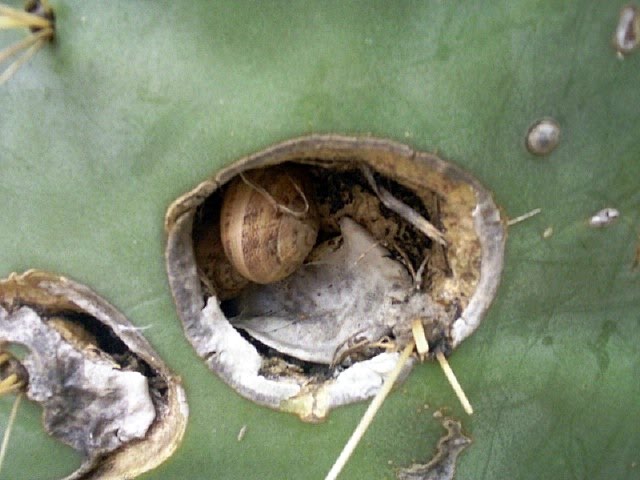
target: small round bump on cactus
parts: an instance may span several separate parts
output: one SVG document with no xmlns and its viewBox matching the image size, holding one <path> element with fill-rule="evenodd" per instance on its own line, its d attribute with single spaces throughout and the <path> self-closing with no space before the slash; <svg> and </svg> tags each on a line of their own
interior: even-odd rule
<svg viewBox="0 0 640 480">
<path fill-rule="evenodd" d="M 526 146 L 529 152 L 535 155 L 542 156 L 550 154 L 557 146 L 560 139 L 560 128 L 557 122 L 550 118 L 544 118 L 534 123 L 528 130 L 526 138 Z"/>
</svg>

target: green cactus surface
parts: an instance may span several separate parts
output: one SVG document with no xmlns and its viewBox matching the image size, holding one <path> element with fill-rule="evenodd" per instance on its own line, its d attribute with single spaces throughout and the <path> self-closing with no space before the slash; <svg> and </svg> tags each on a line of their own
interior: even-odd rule
<svg viewBox="0 0 640 480">
<path fill-rule="evenodd" d="M 611 42 L 623 2 L 528 0 L 461 2 L 429 1 L 108 1 L 50 0 L 56 14 L 56 38 L 0 88 L 0 277 L 33 268 L 55 272 L 90 286 L 130 318 L 183 381 L 191 412 L 183 444 L 167 462 L 140 479 L 322 479 L 366 408 L 366 403 L 336 409 L 323 424 L 311 425 L 244 400 L 209 371 L 184 337 L 165 276 L 163 216 L 170 202 L 233 160 L 288 138 L 314 133 L 379 136 L 432 152 L 470 171 L 486 186 L 509 218 L 540 207 L 541 214 L 509 228 L 504 273 L 498 295 L 479 329 L 449 359 L 476 412 L 466 416 L 436 363 L 421 364 L 390 396 L 342 475 L 344 479 L 394 479 L 398 468 L 429 461 L 443 432 L 436 410 L 459 420 L 474 443 L 459 456 L 456 479 L 640 478 L 640 243 L 640 51 L 619 58 Z M 73 472 L 81 456 L 43 433 L 40 407 L 23 400 L 0 476 L 14 480 L 58 479 Z M 534 156 L 524 147 L 528 126 L 543 117 L 553 117 L 561 127 L 560 145 L 548 156 Z M 619 220 L 604 228 L 590 228 L 588 218 L 606 206 L 620 210 Z M 0 31 L 0 49 L 29 34 L 25 31 Z M 14 397 L 0 398 L 0 429 L 4 430 Z"/>
</svg>

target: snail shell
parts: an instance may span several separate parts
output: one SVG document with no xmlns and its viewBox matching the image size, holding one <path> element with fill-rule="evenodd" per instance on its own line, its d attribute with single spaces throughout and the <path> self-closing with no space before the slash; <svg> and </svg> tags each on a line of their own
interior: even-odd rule
<svg viewBox="0 0 640 480">
<path fill-rule="evenodd" d="M 220 217 L 220 232 L 224 250 L 230 262 L 242 276 L 256 283 L 265 284 L 278 281 L 293 273 L 303 262 L 315 244 L 319 228 L 319 221 L 310 183 L 301 170 L 291 166 L 260 169 L 242 173 L 230 183 L 224 195 Z"/>
<path fill-rule="evenodd" d="M 197 264 L 200 271 L 200 277 L 207 295 L 215 295 L 221 300 L 226 300 L 235 297 L 249 282 L 246 278 L 239 274 L 237 270 L 229 261 L 223 249 L 220 234 L 220 222 L 217 216 L 214 221 L 203 226 L 202 230 L 198 230 L 197 237 L 194 232 L 194 250 Z"/>
</svg>

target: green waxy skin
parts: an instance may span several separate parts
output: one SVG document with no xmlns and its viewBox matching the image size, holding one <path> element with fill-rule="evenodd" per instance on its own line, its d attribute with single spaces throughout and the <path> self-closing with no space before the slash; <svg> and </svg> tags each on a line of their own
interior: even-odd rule
<svg viewBox="0 0 640 480">
<path fill-rule="evenodd" d="M 155 2 L 50 0 L 56 12 L 56 41 L 42 50 L 0 90 L 0 202 L 0 269 L 3 275 L 35 266 L 77 278 L 105 297 L 139 327 L 168 365 L 183 377 L 192 413 L 184 444 L 168 464 L 144 477 L 157 480 L 177 478 L 323 478 L 366 405 L 337 409 L 324 425 L 312 426 L 244 400 L 210 374 L 184 337 L 165 278 L 163 216 L 170 202 L 221 167 L 246 154 L 288 138 L 315 133 L 371 134 L 395 140 L 454 162 L 480 179 L 511 218 L 539 207 L 543 213 L 510 229 L 501 289 L 481 327 L 449 359 L 477 412 L 462 425 L 475 442 L 459 459 L 457 479 L 586 477 L 629 478 L 637 477 L 640 414 L 638 410 L 638 305 L 639 273 L 632 269 L 638 243 L 640 156 L 636 127 L 640 122 L 640 56 L 637 50 L 619 60 L 611 42 L 623 3 L 580 1 L 560 5 L 554 1 L 481 2 L 464 8 L 450 2 L 272 2 L 225 1 Z M 396 467 L 427 461 L 441 434 L 441 426 L 430 417 L 436 407 L 449 407 L 454 418 L 463 414 L 436 365 L 419 366 L 391 397 L 345 471 L 344 479 L 394 478 Z M 41 433 L 41 410 L 23 401 L 3 471 L 9 479 L 59 478 L 76 467 L 77 457 Z M 561 145 L 542 163 L 526 151 L 523 139 L 530 124 L 543 117 L 554 117 L 562 127 Z M 590 229 L 587 219 L 605 206 L 620 210 L 618 222 L 605 229 Z M 1 47 L 21 38 L 20 32 L 1 32 Z M 0 401 L 1 427 L 12 405 Z M 242 443 L 235 438 L 244 424 L 248 429 Z M 555 232 L 547 240 L 540 237 L 549 226 Z"/>
</svg>

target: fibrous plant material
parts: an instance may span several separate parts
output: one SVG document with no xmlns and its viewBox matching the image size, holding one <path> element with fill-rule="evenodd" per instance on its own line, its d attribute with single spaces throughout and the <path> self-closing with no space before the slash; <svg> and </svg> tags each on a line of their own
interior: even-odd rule
<svg viewBox="0 0 640 480">
<path fill-rule="evenodd" d="M 343 469 L 358 444 L 391 390 L 402 371 L 402 369 L 409 357 L 413 352 L 415 345 L 412 340 L 404 348 L 394 369 L 390 372 L 378 394 L 373 399 L 358 425 L 347 442 L 338 458 L 325 478 L 325 480 L 335 480 Z"/>
<path fill-rule="evenodd" d="M 420 359 L 424 360 L 429 350 L 428 342 L 424 330 L 424 326 L 421 319 L 417 318 L 412 321 L 412 332 L 413 340 L 405 346 L 394 369 L 387 377 L 384 383 L 371 402 L 367 410 L 363 416 L 324 480 L 336 480 L 353 453 L 394 385 L 409 358 L 415 349 Z M 436 357 L 447 379 L 454 390 L 467 414 L 471 415 L 473 411 L 471 405 L 443 353 L 438 351 Z"/>
<path fill-rule="evenodd" d="M 24 11 L 0 4 L 0 30 L 7 29 L 28 29 L 29 33 L 27 37 L 7 47 L 0 51 L 0 65 L 11 58 L 15 59 L 0 75 L 0 86 L 8 80 L 45 45 L 55 38 L 55 13 L 46 0 L 30 0 L 26 2 Z"/>
<path fill-rule="evenodd" d="M 400 351 L 412 340 L 412 320 L 422 321 L 431 359 L 439 352 L 446 355 L 476 329 L 496 292 L 502 268 L 506 222 L 487 191 L 470 174 L 432 154 L 423 153 L 389 140 L 317 134 L 285 142 L 234 162 L 175 201 L 168 210 L 165 223 L 168 236 L 166 259 L 171 290 L 188 339 L 210 368 L 239 393 L 263 405 L 295 413 L 308 422 L 322 420 L 332 407 L 373 397 L 397 363 Z M 261 258 L 277 254 L 281 239 L 257 240 L 266 231 L 252 221 L 268 217 L 279 223 L 287 215 L 286 198 L 304 198 L 320 216 L 317 241 L 302 265 L 285 278 L 265 285 L 247 281 L 230 264 L 222 248 L 220 210 L 234 178 L 249 178 L 258 199 L 262 196 L 265 203 L 254 212 L 240 205 L 238 211 L 244 228 L 235 240 L 242 243 L 243 256 Z M 309 179 L 283 183 L 291 187 L 291 194 L 280 197 L 254 181 L 254 174 L 276 167 L 285 173 L 289 169 Z M 289 210 L 300 212 L 306 209 L 303 202 Z M 314 188 L 300 196 L 305 182 Z M 273 245 L 255 252 L 250 249 L 257 245 Z M 413 362 L 411 358 L 400 376 L 406 374 Z M 295 227 L 287 233 L 297 235 Z"/>
<path fill-rule="evenodd" d="M 126 318 L 88 288 L 64 278 L 43 272 L 29 271 L 22 275 L 13 274 L 0 283 L 0 343 L 22 345 L 29 352 L 18 362 L 24 372 L 26 397 L 42 406 L 44 429 L 51 435 L 82 453 L 85 459 L 80 468 L 65 479 L 113 479 L 132 478 L 159 465 L 175 451 L 184 433 L 188 412 L 185 396 L 177 378 L 168 370 L 145 339 Z"/>
<path fill-rule="evenodd" d="M 518 216 L 509 220 L 506 224 L 510 227 L 527 220 L 541 213 L 542 210 L 540 208 L 536 208 L 524 214 Z"/>
</svg>

